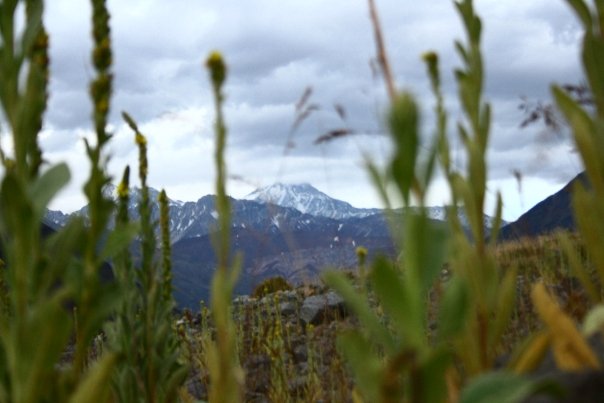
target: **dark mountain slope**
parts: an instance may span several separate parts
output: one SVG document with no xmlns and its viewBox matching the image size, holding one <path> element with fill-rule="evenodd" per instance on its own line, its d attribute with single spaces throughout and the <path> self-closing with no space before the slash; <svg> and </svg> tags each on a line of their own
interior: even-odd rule
<svg viewBox="0 0 604 403">
<path fill-rule="evenodd" d="M 276 228 L 260 232 L 254 229 L 237 227 L 232 229 L 231 248 L 234 253 L 242 253 L 243 263 L 239 281 L 235 289 L 235 294 L 247 294 L 264 279 L 280 275 L 292 283 L 299 283 L 303 281 L 317 281 L 319 273 L 327 267 L 344 268 L 353 268 L 356 263 L 356 245 L 363 245 L 373 253 L 393 254 L 394 249 L 390 240 L 381 229 L 370 231 L 381 235 L 371 236 L 363 236 L 361 229 L 353 225 L 346 229 L 346 225 L 334 220 L 323 219 L 322 225 L 309 228 L 280 230 Z M 210 234 L 199 237 L 184 239 L 174 244 L 172 249 L 175 298 L 179 306 L 197 309 L 200 299 L 208 301 L 211 281 L 216 265 L 216 261 Z"/>
<path fill-rule="evenodd" d="M 588 180 L 584 171 L 573 179 L 558 192 L 548 197 L 533 207 L 515 221 L 503 227 L 500 232 L 499 240 L 502 241 L 518 239 L 524 237 L 531 237 L 547 234 L 559 229 L 573 231 L 576 229 L 575 221 L 572 211 L 572 189 L 578 184 L 582 184 L 588 186 Z"/>
</svg>

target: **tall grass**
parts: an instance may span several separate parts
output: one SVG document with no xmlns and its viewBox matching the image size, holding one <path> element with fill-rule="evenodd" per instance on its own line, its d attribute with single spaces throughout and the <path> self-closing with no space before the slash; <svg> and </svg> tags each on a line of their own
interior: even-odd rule
<svg viewBox="0 0 604 403">
<path fill-rule="evenodd" d="M 501 220 L 502 201 L 499 195 L 494 213 L 495 224 L 490 235 L 485 233 L 483 222 L 487 178 L 488 174 L 486 154 L 490 136 L 491 108 L 483 99 L 484 70 L 480 46 L 482 25 L 471 0 L 454 2 L 463 24 L 467 42 L 456 41 L 455 46 L 463 65 L 455 71 L 459 101 L 464 117 L 457 124 L 457 132 L 466 153 L 466 172 L 461 172 L 451 165 L 448 141 L 447 115 L 441 90 L 437 55 L 429 52 L 424 56 L 436 101 L 436 132 L 425 156 L 420 155 L 419 110 L 411 94 L 397 89 L 391 74 L 374 3 L 370 0 L 369 4 L 374 25 L 379 61 L 391 101 L 388 123 L 395 150 L 386 172 L 380 172 L 370 161 L 369 169 L 380 193 L 389 205 L 387 188 L 394 184 L 406 206 L 413 201 L 422 206 L 437 162 L 447 179 L 452 197 L 448 230 L 429 222 L 425 211 L 420 208 L 417 214 L 404 216 L 400 258 L 396 266 L 384 260 L 376 260 L 369 276 L 370 284 L 387 315 L 386 325 L 364 295 L 360 294 L 338 273 L 328 273 L 325 280 L 339 291 L 359 318 L 362 328 L 341 336 L 340 346 L 352 369 L 360 392 L 366 401 L 467 401 L 517 401 L 537 390 L 539 385 L 510 371 L 522 372 L 534 367 L 547 346 L 552 345 L 560 369 L 599 368 L 599 363 L 569 317 L 563 312 L 541 282 L 533 286 L 532 301 L 538 315 L 548 327 L 527 345 L 518 344 L 520 361 L 511 362 L 508 371 L 494 371 L 494 366 L 516 310 L 517 270 L 516 263 L 503 269 L 498 266 L 495 247 Z M 575 136 L 591 180 L 597 182 L 603 179 L 602 158 L 595 154 L 602 149 L 602 112 L 598 110 L 594 118 L 561 90 L 554 87 L 554 96 L 575 129 Z M 599 1 L 592 11 L 581 0 L 569 1 L 585 25 L 584 61 L 591 85 L 600 86 L 593 91 L 598 94 L 604 86 L 601 70 L 604 44 L 600 25 L 604 11 Z M 597 264 L 602 252 L 599 242 L 604 234 L 600 228 L 603 216 L 594 220 L 591 212 L 601 208 L 603 197 L 597 193 L 597 185 L 592 185 L 596 192 L 580 189 L 575 193 L 574 203 L 580 231 L 587 243 L 586 248 Z M 590 276 L 565 237 L 563 243 L 576 273 L 588 283 Z M 470 237 L 463 232 L 457 215 L 460 205 L 467 211 L 471 232 Z M 438 276 L 445 260 L 454 274 L 447 284 L 439 284 Z M 430 298 L 433 285 L 442 290 L 440 301 Z M 429 324 L 432 316 L 437 318 L 435 331 L 431 331 Z M 573 346 L 575 353 L 563 352 L 563 346 Z M 594 287 L 587 284 L 593 299 L 597 297 Z M 436 312 L 431 315 L 428 307 L 439 304 Z"/>
</svg>

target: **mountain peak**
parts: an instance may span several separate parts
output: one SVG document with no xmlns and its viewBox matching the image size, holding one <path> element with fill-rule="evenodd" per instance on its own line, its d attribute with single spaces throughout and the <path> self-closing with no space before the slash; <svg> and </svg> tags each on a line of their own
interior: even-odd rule
<svg viewBox="0 0 604 403">
<path fill-rule="evenodd" d="M 253 200 L 280 205 L 286 199 L 298 196 L 305 197 L 329 197 L 312 186 L 308 183 L 290 184 L 278 182 L 277 183 L 257 189 L 253 192 L 247 195 L 244 199 Z"/>
<path fill-rule="evenodd" d="M 373 214 L 378 211 L 374 209 L 358 209 L 343 201 L 335 199 L 320 191 L 308 183 L 290 184 L 276 183 L 272 185 L 260 188 L 249 194 L 244 199 L 256 201 L 262 203 L 268 203 L 286 207 L 293 208 L 303 213 L 312 215 L 338 219 L 354 217 L 362 217 Z"/>
</svg>

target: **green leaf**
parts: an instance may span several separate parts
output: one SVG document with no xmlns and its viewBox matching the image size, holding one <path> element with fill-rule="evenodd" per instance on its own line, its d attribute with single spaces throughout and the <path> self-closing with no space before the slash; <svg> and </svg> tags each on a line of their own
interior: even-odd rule
<svg viewBox="0 0 604 403">
<path fill-rule="evenodd" d="M 37 38 L 39 32 L 42 27 L 43 5 L 43 1 L 33 1 L 28 4 L 29 14 L 27 20 L 25 30 L 22 37 L 22 42 L 23 50 L 26 52 L 33 46 L 34 42 Z"/>
<path fill-rule="evenodd" d="M 496 311 L 497 312 L 489 328 L 489 341 L 493 346 L 497 343 L 509 324 L 510 317 L 514 311 L 515 307 L 517 280 L 517 270 L 508 269 L 499 285 L 497 292 Z"/>
<path fill-rule="evenodd" d="M 386 189 L 386 185 L 385 181 L 376 165 L 370 160 L 369 156 L 366 156 L 365 158 L 367 170 L 372 181 L 374 185 L 377 190 L 380 197 L 387 209 L 391 209 L 391 203 Z"/>
<path fill-rule="evenodd" d="M 345 301 L 349 308 L 356 314 L 364 329 L 368 331 L 375 343 L 381 344 L 385 348 L 387 352 L 393 353 L 396 349 L 396 344 L 388 330 L 380 323 L 380 321 L 371 309 L 368 302 L 350 283 L 343 273 L 334 271 L 329 271 L 323 274 L 323 281 L 337 291 Z"/>
<path fill-rule="evenodd" d="M 602 202 L 594 191 L 585 189 L 583 185 L 578 184 L 574 188 L 572 203 L 575 215 L 576 223 L 592 262 L 598 272 L 601 281 L 604 281 L 604 248 L 601 247 L 601 241 L 604 237 L 604 209 L 602 209 Z M 596 181 L 591 179 L 591 183 L 596 187 Z M 599 183 L 600 186 L 604 185 L 604 181 Z"/>
<path fill-rule="evenodd" d="M 575 11 L 577 15 L 581 21 L 585 29 L 591 31 L 593 28 L 591 14 L 589 9 L 583 0 L 566 0 L 569 4 Z"/>
<path fill-rule="evenodd" d="M 486 152 L 488 144 L 488 137 L 490 128 L 492 112 L 490 104 L 485 104 L 481 110 L 480 121 L 479 134 L 480 134 L 479 138 L 479 142 L 481 153 L 482 155 Z"/>
<path fill-rule="evenodd" d="M 81 255 L 84 245 L 86 229 L 82 219 L 71 219 L 66 226 L 48 238 L 44 243 L 44 253 L 47 258 L 48 265 L 40 274 L 46 279 L 42 283 L 42 292 L 56 285 L 57 281 L 74 286 L 77 282 L 72 282 L 73 278 L 69 278 L 67 274 L 69 265 L 74 261 L 76 256 Z"/>
<path fill-rule="evenodd" d="M 54 196 L 70 181 L 70 172 L 68 166 L 63 162 L 52 167 L 34 182 L 31 192 L 32 201 L 36 210 L 39 214 L 43 214 L 45 209 Z"/>
<path fill-rule="evenodd" d="M 140 228 L 140 226 L 136 223 L 127 223 L 129 224 L 117 226 L 109 235 L 100 255 L 102 260 L 107 260 L 112 258 L 121 252 L 125 251 L 136 236 Z"/>
<path fill-rule="evenodd" d="M 383 378 L 383 369 L 381 361 L 372 351 L 371 344 L 357 332 L 348 332 L 338 336 L 338 346 L 354 373 L 356 382 L 364 396 L 365 400 L 369 402 L 378 402 L 380 393 L 379 386 Z"/>
<path fill-rule="evenodd" d="M 593 282 L 586 266 L 581 261 L 576 248 L 571 242 L 567 234 L 561 232 L 558 236 L 560 244 L 565 255 L 568 260 L 568 264 L 573 273 L 579 280 L 593 303 L 596 303 L 600 298 L 600 294 Z M 582 210 L 575 210 L 575 214 L 582 214 Z"/>
<path fill-rule="evenodd" d="M 411 188 L 415 180 L 415 163 L 418 155 L 419 139 L 418 127 L 419 125 L 419 112 L 416 104 L 412 96 L 408 93 L 402 93 L 393 103 L 389 115 L 389 127 L 396 146 L 395 156 L 392 161 L 391 169 L 392 175 L 397 185 L 406 204 L 408 204 Z"/>
<path fill-rule="evenodd" d="M 478 377 L 472 380 L 468 386 L 461 393 L 460 403 L 512 403 L 519 402 L 532 394 L 536 388 L 536 383 L 526 378 L 511 373 L 501 372 L 493 372 Z"/>
<path fill-rule="evenodd" d="M 582 157 L 586 169 L 590 177 L 595 180 L 591 182 L 596 185 L 603 182 L 601 175 L 600 167 L 601 163 L 599 155 L 599 149 L 594 141 L 592 137 L 596 130 L 592 120 L 585 110 L 578 105 L 566 92 L 557 86 L 553 86 L 552 91 L 557 105 L 571 126 L 577 147 Z"/>
<path fill-rule="evenodd" d="M 118 356 L 114 353 L 106 353 L 88 372 L 85 379 L 79 385 L 77 389 L 70 399 L 68 403 L 79 403 L 100 402 L 108 401 L 110 388 L 110 383 L 112 372 L 118 361 Z"/>
<path fill-rule="evenodd" d="M 20 182 L 16 177 L 14 173 L 9 173 L 3 179 L 0 194 L 0 204 L 3 216 L 2 224 L 7 226 L 7 230 L 13 234 L 21 230 L 30 229 L 32 225 L 33 221 L 31 205 Z"/>
<path fill-rule="evenodd" d="M 441 271 L 443 266 L 447 246 L 448 236 L 448 230 L 447 226 L 440 222 L 429 219 L 425 210 L 421 209 L 419 214 L 411 214 L 406 217 L 406 241 L 404 253 L 405 270 L 409 272 L 410 281 L 409 286 L 421 294 L 417 297 L 423 300 L 429 288 L 433 286 Z"/>
<path fill-rule="evenodd" d="M 586 337 L 589 337 L 596 333 L 604 331 L 604 304 L 600 304 L 591 309 L 586 316 L 584 320 L 582 332 Z"/>
<path fill-rule="evenodd" d="M 98 333 L 103 326 L 103 323 L 109 319 L 117 307 L 124 298 L 124 291 L 119 289 L 114 283 L 104 284 L 98 285 L 90 302 L 90 308 L 89 315 L 85 317 L 79 315 L 78 319 L 82 331 L 81 340 L 91 341 Z"/>
<path fill-rule="evenodd" d="M 465 48 L 461 42 L 459 41 L 455 41 L 454 44 L 455 48 L 462 59 L 462 60 L 465 64 L 469 63 L 469 57 L 467 52 Z M 456 71 L 456 75 L 457 73 L 459 71 Z"/>
<path fill-rule="evenodd" d="M 502 223 L 502 215 L 503 203 L 501 194 L 498 190 L 497 194 L 497 198 L 496 205 L 495 214 L 493 215 L 494 219 L 493 225 L 491 229 L 490 236 L 490 244 L 491 248 L 495 248 L 497 243 Z"/>
<path fill-rule="evenodd" d="M 595 100 L 598 111 L 600 117 L 604 116 L 604 39 L 600 36 L 590 33 L 586 33 L 583 44 L 583 62 L 590 85 L 590 89 Z"/>
<path fill-rule="evenodd" d="M 397 331 L 403 338 L 402 345 L 417 348 L 423 347 L 424 343 L 424 329 L 422 313 L 417 311 L 414 306 L 410 304 L 406 289 L 403 284 L 400 274 L 385 257 L 380 257 L 375 260 L 371 278 L 374 289 L 387 314 L 390 316 L 392 324 Z"/>
<path fill-rule="evenodd" d="M 604 27 L 604 0 L 595 0 L 595 4 L 599 21 L 600 19 L 599 25 L 601 28 Z"/>
<path fill-rule="evenodd" d="M 186 379 L 189 373 L 190 369 L 187 365 L 180 365 L 179 361 L 177 360 L 178 356 L 175 356 L 174 364 L 167 370 L 171 371 L 162 378 L 166 379 L 165 384 L 161 386 L 165 393 L 165 398 L 167 402 L 174 401 L 179 401 L 177 398 L 179 389 L 180 389 Z"/>
<path fill-rule="evenodd" d="M 51 377 L 68 340 L 71 329 L 68 315 L 62 304 L 66 295 L 65 290 L 61 290 L 48 299 L 40 298 L 35 306 L 31 307 L 27 318 L 17 321 L 9 331 L 9 340 L 3 340 L 8 344 L 7 355 L 9 367 L 12 373 L 12 392 L 14 401 L 41 401 L 46 391 L 39 387 Z"/>
<path fill-rule="evenodd" d="M 468 286 L 463 278 L 459 276 L 453 276 L 446 288 L 442 302 L 439 308 L 438 339 L 442 342 L 449 340 L 461 332 L 464 328 L 469 312 L 470 302 Z"/>
<path fill-rule="evenodd" d="M 446 379 L 445 374 L 452 362 L 452 356 L 447 350 L 434 348 L 431 352 L 428 358 L 421 365 L 419 373 L 420 375 L 419 385 L 421 385 L 421 397 L 423 402 L 445 402 L 447 394 Z"/>
</svg>

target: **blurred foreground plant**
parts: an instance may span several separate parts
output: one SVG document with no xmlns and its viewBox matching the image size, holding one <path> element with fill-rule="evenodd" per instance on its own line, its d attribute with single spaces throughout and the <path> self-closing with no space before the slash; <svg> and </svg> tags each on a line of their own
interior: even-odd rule
<svg viewBox="0 0 604 403">
<path fill-rule="evenodd" d="M 12 150 L 0 149 L 0 157 L 4 170 L 0 191 L 0 235 L 6 265 L 3 285 L 2 312 L 0 319 L 0 402 L 40 402 L 141 401 L 174 401 L 186 370 L 176 362 L 178 352 L 171 326 L 172 300 L 165 295 L 169 274 L 158 270 L 154 261 L 155 246 L 146 185 L 146 154 L 141 146 L 141 179 L 145 201 L 141 204 L 143 261 L 141 270 L 135 270 L 128 249 L 139 227 L 130 223 L 124 205 L 127 201 L 127 173 L 120 189 L 121 204 L 114 231 L 107 229 L 114 213 L 114 203 L 104 190 L 110 182 L 105 148 L 112 136 L 106 131 L 112 87 L 112 57 L 108 9 L 104 0 L 92 0 L 93 66 L 96 74 L 90 86 L 96 138 L 94 142 L 84 141 L 90 165 L 90 175 L 83 189 L 89 204 L 87 220 L 76 218 L 54 234 L 42 224 L 48 203 L 68 182 L 70 175 L 65 163 L 47 167 L 38 144 L 47 99 L 48 71 L 48 38 L 43 23 L 43 0 L 9 1 L 0 2 L 0 101 L 7 134 L 12 137 Z M 109 346 L 101 352 L 102 336 L 98 335 L 106 326 L 111 338 Z M 25 23 L 23 29 L 16 29 L 22 16 Z M 114 264 L 115 276 L 111 273 L 110 262 Z M 97 347 L 96 358 L 90 351 Z"/>
<path fill-rule="evenodd" d="M 544 348 L 540 345 L 552 345 L 557 366 L 561 369 L 575 371 L 602 368 L 602 364 L 587 343 L 586 338 L 598 332 L 604 332 L 604 308 L 602 291 L 604 284 L 604 250 L 601 244 L 604 237 L 604 39 L 604 2 L 595 0 L 591 6 L 583 0 L 567 0 L 582 24 L 584 31 L 581 56 L 589 90 L 593 98 L 593 103 L 586 105 L 573 97 L 561 87 L 556 85 L 552 86 L 552 91 L 556 104 L 571 128 L 576 147 L 581 157 L 585 170 L 586 180 L 577 182 L 573 189 L 572 204 L 578 230 L 591 264 L 586 264 L 573 244 L 568 235 L 560 234 L 559 238 L 573 273 L 582 283 L 590 300 L 596 304 L 584 319 L 583 334 L 579 332 L 567 313 L 561 311 L 542 283 L 535 285 L 533 291 L 533 300 L 539 314 L 546 326 L 541 337 L 543 341 L 534 341 L 527 349 L 529 353 Z"/>
<path fill-rule="evenodd" d="M 212 281 L 211 294 L 211 309 L 216 328 L 215 340 L 206 345 L 210 375 L 209 401 L 214 402 L 223 402 L 227 403 L 241 401 L 243 397 L 243 389 L 244 375 L 238 361 L 235 332 L 235 328 L 231 314 L 231 300 L 233 291 L 239 272 L 241 260 L 238 256 L 232 263 L 230 259 L 230 239 L 231 213 L 229 200 L 226 194 L 226 165 L 224 161 L 227 131 L 224 121 L 222 110 L 224 98 L 222 89 L 227 76 L 227 67 L 220 53 L 212 52 L 206 61 L 206 65 L 209 71 L 213 90 L 216 113 L 215 129 L 216 137 L 215 164 L 217 174 L 216 179 L 216 208 L 218 215 L 218 227 L 213 240 L 217 258 L 217 267 Z"/>
<path fill-rule="evenodd" d="M 114 322 L 109 325 L 109 345 L 121 354 L 123 361 L 113 374 L 114 391 L 120 402 L 171 402 L 176 400 L 179 388 L 187 374 L 188 368 L 180 362 L 180 349 L 179 342 L 172 324 L 172 311 L 174 307 L 172 296 L 170 268 L 166 261 L 169 257 L 169 246 L 168 219 L 167 200 L 164 190 L 159 195 L 160 211 L 160 222 L 164 239 L 162 243 L 163 264 L 159 265 L 155 258 L 156 242 L 154 229 L 157 224 L 151 221 L 151 207 L 147 182 L 148 163 L 146 152 L 146 138 L 139 130 L 133 119 L 124 112 L 123 117 L 135 134 L 135 141 L 139 149 L 139 177 L 141 185 L 141 193 L 139 205 L 140 225 L 140 268 L 133 264 L 129 251 L 123 251 L 115 261 L 116 275 L 123 299 Z M 129 222 L 128 216 L 129 188 L 129 168 L 126 169 L 118 189 L 119 202 L 116 228 L 112 235 L 121 235 L 128 239 L 128 234 L 138 228 Z"/>
<path fill-rule="evenodd" d="M 491 109 L 482 99 L 484 73 L 480 45 L 482 26 L 471 0 L 454 2 L 467 34 L 467 46 L 457 41 L 455 45 L 464 65 L 455 71 L 459 90 L 459 100 L 465 119 L 456 125 L 466 153 L 466 174 L 451 165 L 447 133 L 447 116 L 441 91 L 437 54 L 429 53 L 424 56 L 436 100 L 436 135 L 422 155 L 419 109 L 410 93 L 397 93 L 388 65 L 374 3 L 370 1 L 380 63 L 391 99 L 388 123 L 395 151 L 385 174 L 369 162 L 369 170 L 386 205 L 391 206 L 387 190 L 392 183 L 406 206 L 416 203 L 420 208 L 403 214 L 403 232 L 394 234 L 402 251 L 397 265 L 381 258 L 376 260 L 369 276 L 370 284 L 385 315 L 381 317 L 342 275 L 330 272 L 325 278 L 344 298 L 361 322 L 362 330 L 341 336 L 341 347 L 356 377 L 361 395 L 368 401 L 464 401 L 513 401 L 529 394 L 536 385 L 507 371 L 491 373 L 499 344 L 513 310 L 515 298 L 515 270 L 500 273 L 495 262 L 494 248 L 501 221 L 501 200 L 498 196 L 491 241 L 487 241 L 483 223 L 487 174 L 486 154 L 489 138 Z M 423 206 L 438 161 L 450 186 L 452 203 L 448 211 L 449 229 L 431 220 Z M 439 282 L 439 276 L 446 261 L 454 275 L 448 283 Z M 466 236 L 459 219 L 461 205 L 468 218 L 471 234 Z M 437 298 L 433 287 L 437 285 L 443 290 L 441 298 Z M 430 327 L 432 318 L 436 319 L 434 329 Z M 392 214 L 391 222 L 401 216 Z"/>
<path fill-rule="evenodd" d="M 106 217 L 111 213 L 112 205 L 98 194 L 106 178 L 100 156 L 107 136 L 104 130 L 111 88 L 110 72 L 111 59 L 107 11 L 103 0 L 92 1 L 95 49 L 93 53 L 93 64 L 98 75 L 91 88 L 97 133 L 97 147 L 87 147 L 91 163 L 91 174 L 86 193 L 94 207 L 89 229 L 81 219 L 75 219 L 60 231 L 51 235 L 41 225 L 47 206 L 55 195 L 68 183 L 70 175 L 65 163 L 49 167 L 44 164 L 38 141 L 47 99 L 48 71 L 48 38 L 42 21 L 43 4 L 41 0 L 19 1 L 13 0 L 0 3 L 0 100 L 8 134 L 12 137 L 12 150 L 0 150 L 4 171 L 0 192 L 0 234 L 6 261 L 6 298 L 0 325 L 0 402 L 71 401 L 78 402 L 90 401 L 91 396 L 103 402 L 108 394 L 109 376 L 118 359 L 114 353 L 106 353 L 96 365 L 87 361 L 89 347 L 115 305 L 114 287 L 101 281 L 103 260 L 113 257 L 100 243 L 100 237 Z M 62 359 L 63 353 L 72 342 L 76 344 L 74 356 L 67 360 Z M 17 21 L 24 16 L 24 28 L 17 31 Z"/>
</svg>

